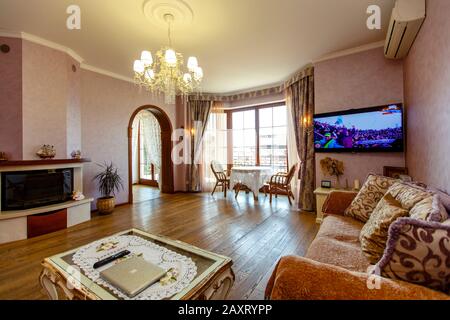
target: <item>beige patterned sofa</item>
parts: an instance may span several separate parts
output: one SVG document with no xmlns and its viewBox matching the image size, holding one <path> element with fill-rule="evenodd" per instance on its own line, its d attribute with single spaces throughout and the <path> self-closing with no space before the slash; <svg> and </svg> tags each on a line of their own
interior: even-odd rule
<svg viewBox="0 0 450 320">
<path fill-rule="evenodd" d="M 361 248 L 361 231 L 366 223 L 351 213 L 348 208 L 356 202 L 356 193 L 332 192 L 324 205 L 325 217 L 318 233 L 304 257 L 293 256 L 283 257 L 278 263 L 267 285 L 266 292 L 266 299 L 413 299 L 449 299 L 450 271 L 450 220 L 441 222 L 422 220 L 408 216 L 397 219 L 389 226 L 389 235 L 382 258 L 373 266 Z M 378 200 L 389 189 L 388 185 L 378 196 Z M 447 195 L 441 194 L 447 201 L 450 199 Z M 440 218 L 435 214 L 434 220 Z M 363 207 L 371 206 L 364 203 Z"/>
</svg>

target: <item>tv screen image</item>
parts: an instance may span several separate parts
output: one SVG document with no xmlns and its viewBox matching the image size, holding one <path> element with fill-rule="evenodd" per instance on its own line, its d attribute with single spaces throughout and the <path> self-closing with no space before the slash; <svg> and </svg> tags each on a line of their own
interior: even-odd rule
<svg viewBox="0 0 450 320">
<path fill-rule="evenodd" d="M 373 151 L 398 152 L 403 151 L 404 147 L 403 112 L 402 104 L 391 105 L 371 108 L 316 115 L 314 118 L 314 131 L 315 151 L 320 152 L 369 152 Z"/>
</svg>

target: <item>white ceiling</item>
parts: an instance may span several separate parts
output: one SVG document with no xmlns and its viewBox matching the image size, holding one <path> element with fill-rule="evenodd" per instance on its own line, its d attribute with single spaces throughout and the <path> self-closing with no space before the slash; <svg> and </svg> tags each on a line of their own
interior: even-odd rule
<svg viewBox="0 0 450 320">
<path fill-rule="evenodd" d="M 204 69 L 205 75 L 203 86 L 204 92 L 227 93 L 265 86 L 283 81 L 294 72 L 312 61 L 330 53 L 378 41 L 384 39 L 394 0 L 183 0 L 192 8 L 194 19 L 191 25 L 173 31 L 174 48 L 186 56 L 195 55 Z M 127 77 L 132 77 L 132 64 L 144 48 L 154 52 L 167 43 L 167 31 L 163 28 L 157 27 L 143 15 L 143 0 L 0 0 L 0 29 L 26 32 L 71 48 L 83 58 L 85 63 Z M 372 4 L 378 4 L 382 9 L 383 31 L 369 31 L 366 26 L 366 8 Z M 72 4 L 77 4 L 81 7 L 82 29 L 78 31 L 69 31 L 66 27 L 66 8 Z M 168 2 L 181 0 L 163 0 Z"/>
</svg>

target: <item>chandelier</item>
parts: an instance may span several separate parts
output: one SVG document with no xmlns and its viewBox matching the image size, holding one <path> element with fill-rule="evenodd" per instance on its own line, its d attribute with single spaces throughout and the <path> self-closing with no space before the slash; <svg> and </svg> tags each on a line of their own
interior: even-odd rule
<svg viewBox="0 0 450 320">
<path fill-rule="evenodd" d="M 162 48 L 156 52 L 155 61 L 150 51 L 142 51 L 141 55 L 141 59 L 134 62 L 135 82 L 139 85 L 154 93 L 159 93 L 164 94 L 166 104 L 175 104 L 176 95 L 187 95 L 195 91 L 200 89 L 200 85 L 203 77 L 203 69 L 198 65 L 198 61 L 196 57 L 189 57 L 187 64 L 187 70 L 183 71 L 184 62 L 182 54 L 175 51 L 172 46 L 171 33 L 171 28 L 174 18 L 173 14 L 165 14 L 164 19 L 168 25 L 168 46 Z"/>
</svg>

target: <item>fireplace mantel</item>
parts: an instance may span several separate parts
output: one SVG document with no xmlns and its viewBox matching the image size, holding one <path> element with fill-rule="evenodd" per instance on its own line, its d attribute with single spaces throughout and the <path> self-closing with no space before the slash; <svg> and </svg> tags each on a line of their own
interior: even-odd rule
<svg viewBox="0 0 450 320">
<path fill-rule="evenodd" d="M 49 165 L 74 164 L 87 163 L 92 161 L 89 159 L 47 159 L 45 160 L 6 160 L 0 161 L 0 167 L 23 166 L 32 166 Z"/>
<path fill-rule="evenodd" d="M 52 214 L 52 213 L 63 209 L 67 211 L 67 228 L 81 223 L 90 220 L 91 216 L 91 202 L 95 200 L 89 197 L 81 201 L 69 201 L 57 204 L 23 210 L 11 211 L 1 211 L 2 196 L 0 194 L 0 244 L 8 242 L 26 239 L 28 236 L 28 217 L 39 215 Z M 0 161 L 0 188 L 3 175 L 12 172 L 16 172 L 42 170 L 65 169 L 73 168 L 73 190 L 83 192 L 83 168 L 85 164 L 91 162 L 89 159 L 54 159 L 50 160 L 22 160 Z"/>
</svg>

